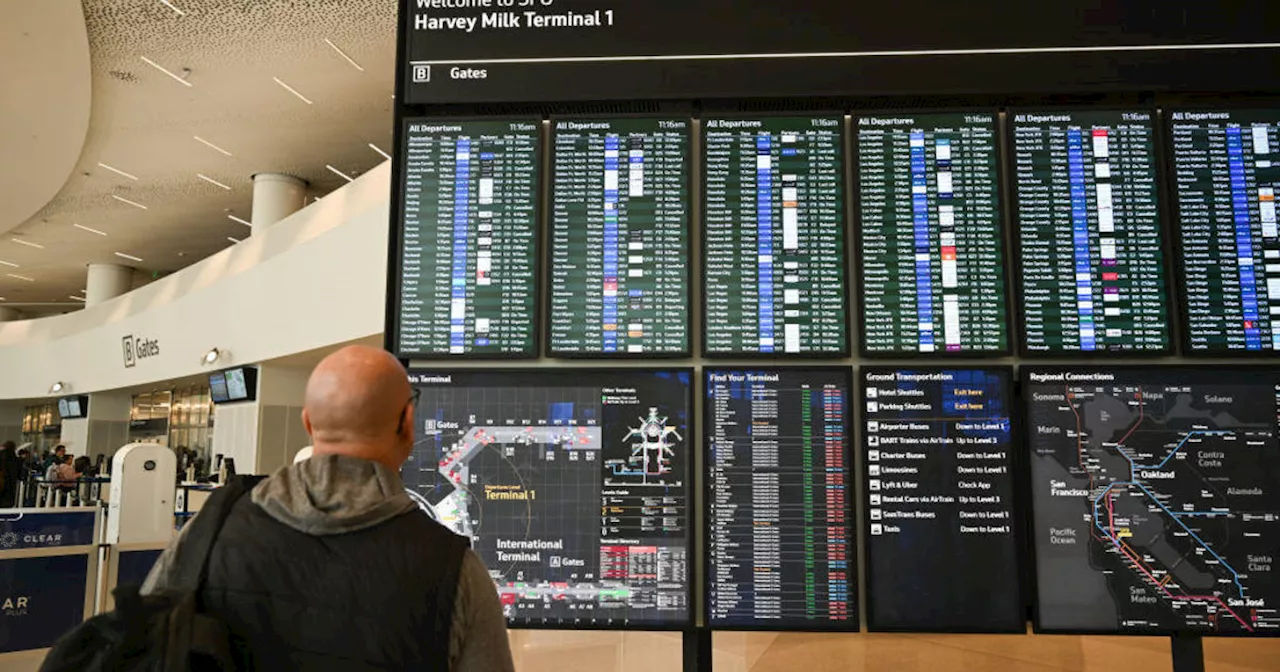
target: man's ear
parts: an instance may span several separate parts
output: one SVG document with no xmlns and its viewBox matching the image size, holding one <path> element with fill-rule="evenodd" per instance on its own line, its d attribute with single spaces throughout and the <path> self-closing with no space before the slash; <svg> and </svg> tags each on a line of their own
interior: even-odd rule
<svg viewBox="0 0 1280 672">
<path fill-rule="evenodd" d="M 402 412 L 400 420 L 401 421 L 398 434 L 403 436 L 412 444 L 415 438 L 414 431 L 414 416 L 415 408 L 411 401 Z"/>
<path fill-rule="evenodd" d="M 309 417 L 308 411 L 304 408 L 301 413 L 301 417 L 302 423 L 307 434 L 314 439 L 314 436 L 312 430 L 312 426 Z"/>
</svg>

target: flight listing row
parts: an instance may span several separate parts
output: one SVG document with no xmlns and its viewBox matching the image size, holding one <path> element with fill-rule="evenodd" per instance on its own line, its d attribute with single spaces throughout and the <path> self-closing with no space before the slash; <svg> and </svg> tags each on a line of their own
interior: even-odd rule
<svg viewBox="0 0 1280 672">
<path fill-rule="evenodd" d="M 399 152 L 392 310 L 395 351 L 407 359 L 536 358 L 540 352 L 563 358 L 682 357 L 692 353 L 692 317 L 700 311 L 703 355 L 834 358 L 850 354 L 851 305 L 857 305 L 860 351 L 866 357 L 1114 356 L 1187 355 L 1274 355 L 1280 348 L 1280 235 L 1274 197 L 1280 177 L 1280 110 L 1079 109 L 686 118 L 646 117 L 451 120 L 407 119 Z"/>
<path fill-rule="evenodd" d="M 1280 635 L 1280 578 L 1276 563 L 1280 513 L 1280 367 L 1181 366 L 1034 366 L 1010 367 L 863 367 L 831 366 L 667 368 L 411 369 L 411 381 L 419 388 L 417 442 L 404 472 L 406 486 L 425 512 L 468 539 L 490 568 L 510 624 L 524 627 L 664 629 L 686 627 L 699 612 L 714 629 L 811 630 L 876 631 L 1023 633 L 1029 617 L 1040 633 Z"/>
</svg>

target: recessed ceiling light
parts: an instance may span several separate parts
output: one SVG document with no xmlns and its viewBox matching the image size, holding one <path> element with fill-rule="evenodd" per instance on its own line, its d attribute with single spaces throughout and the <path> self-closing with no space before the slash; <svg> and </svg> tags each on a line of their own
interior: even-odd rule
<svg viewBox="0 0 1280 672">
<path fill-rule="evenodd" d="M 310 100 L 284 82 L 277 77 L 273 77 L 274 81 L 310 106 L 314 103 Z"/>
<path fill-rule="evenodd" d="M 354 67 L 361 72 L 364 72 L 364 68 L 361 66 L 340 48 L 327 38 L 323 40 Z"/>
<path fill-rule="evenodd" d="M 332 166 L 327 164 L 326 168 L 333 173 L 343 178 L 347 181 L 350 182 L 354 181 L 354 179 Z"/>
<path fill-rule="evenodd" d="M 188 87 L 192 87 L 193 84 L 144 56 L 140 56 L 141 60 L 167 75 L 176 81 Z"/>
<path fill-rule="evenodd" d="M 243 224 L 243 225 L 252 227 L 252 223 L 234 215 L 228 215 L 228 219 Z"/>
<path fill-rule="evenodd" d="M 203 174 L 198 173 L 197 177 L 216 186 L 220 187 L 225 190 L 231 190 L 231 187 L 218 181 Z"/>
<path fill-rule="evenodd" d="M 108 234 L 102 231 L 89 227 L 81 225 L 77 223 L 73 223 L 73 227 L 98 235 L 106 237 Z"/>
<path fill-rule="evenodd" d="M 198 136 L 192 136 L 195 140 L 225 155 L 229 157 L 234 156 L 230 152 Z"/>
<path fill-rule="evenodd" d="M 9 261 L 0 260 L 0 265 L 2 265 L 14 268 L 20 268 L 20 265 Z"/>
<path fill-rule="evenodd" d="M 227 240 L 235 244 L 238 244 L 242 242 L 242 240 L 233 237 L 227 236 Z"/>
<path fill-rule="evenodd" d="M 15 274 L 5 274 L 9 277 L 15 278 L 21 280 L 29 282 L 35 282 L 34 279 L 26 276 Z"/>
<path fill-rule="evenodd" d="M 32 242 L 23 240 L 18 238 L 11 238 L 12 242 L 14 242 L 26 246 L 38 249 L 45 249 L 44 246 L 37 243 Z"/>
<path fill-rule="evenodd" d="M 138 178 L 131 174 L 121 170 L 109 165 L 99 162 L 97 165 L 105 169 L 118 174 L 125 177 L 136 181 Z"/>
<path fill-rule="evenodd" d="M 141 262 L 144 260 L 135 256 L 117 251 L 113 253 L 117 256 L 137 262 Z"/>
<path fill-rule="evenodd" d="M 86 298 L 84 297 L 77 296 L 73 295 L 69 295 L 70 299 L 82 302 L 86 302 Z"/>
<path fill-rule="evenodd" d="M 185 16 L 185 12 L 172 4 L 169 0 L 160 0 L 160 2 L 171 9 L 175 12 L 180 16 Z"/>
<path fill-rule="evenodd" d="M 112 194 L 112 198 L 125 203 L 144 210 L 148 210 L 148 207 L 134 201 Z"/>
<path fill-rule="evenodd" d="M 381 155 L 386 159 L 390 160 L 392 157 L 388 154 L 379 148 L 379 147 L 372 143 L 368 143 L 369 147 Z"/>
</svg>

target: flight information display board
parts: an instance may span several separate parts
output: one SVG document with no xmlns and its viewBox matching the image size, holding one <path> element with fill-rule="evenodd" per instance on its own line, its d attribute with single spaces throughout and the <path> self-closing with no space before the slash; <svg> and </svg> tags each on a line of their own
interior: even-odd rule
<svg viewBox="0 0 1280 672">
<path fill-rule="evenodd" d="M 1031 355 L 1087 355 L 1097 353 L 1161 354 L 1171 352 L 1164 242 L 1159 203 L 1153 110 L 1009 112 L 1014 170 L 1015 215 L 1019 241 L 1024 351 Z"/>
<path fill-rule="evenodd" d="M 1280 233 L 1277 228 L 1275 196 L 1280 183 L 1280 110 L 1201 110 L 1170 112 L 1170 125 L 1180 240 L 1185 338 L 1187 352 L 1215 354 L 1269 354 L 1280 350 Z"/>
<path fill-rule="evenodd" d="M 704 120 L 704 207 L 703 211 L 704 349 L 708 356 L 753 355 L 782 355 L 836 357 L 848 354 L 847 321 L 843 147 L 843 116 L 712 119 Z"/>
<path fill-rule="evenodd" d="M 707 559 L 708 620 L 712 627 L 821 630 L 857 630 L 856 537 L 851 527 L 850 368 L 709 369 L 705 370 L 705 441 L 709 469 L 707 485 L 709 552 Z"/>
<path fill-rule="evenodd" d="M 504 611 L 511 625 L 578 628 L 637 627 L 659 629 L 683 627 L 690 622 L 690 484 L 691 370 L 506 369 L 486 371 L 410 370 L 410 381 L 421 394 L 416 408 L 414 449 L 402 472 L 406 489 L 431 516 L 453 531 L 468 538 L 494 578 Z"/>
<path fill-rule="evenodd" d="M 860 218 L 861 348 L 867 356 L 930 353 L 957 355 L 990 355 L 1009 354 L 1003 225 L 1001 219 L 997 120 L 994 112 L 873 115 L 856 118 L 857 185 Z"/>
<path fill-rule="evenodd" d="M 622 118 L 601 120 L 553 119 L 552 193 L 549 325 L 549 353 L 553 356 L 676 356 L 689 354 L 689 258 L 690 120 L 669 118 Z"/>
<path fill-rule="evenodd" d="M 402 358 L 480 358 L 537 357 L 537 211 L 539 176 L 539 122 L 535 120 L 507 121 L 455 121 L 432 119 L 409 119 L 405 122 L 401 228 L 399 244 L 395 353 Z"/>
<path fill-rule="evenodd" d="M 908 369 L 860 368 L 864 410 L 862 440 L 866 503 L 865 512 L 868 628 L 877 631 L 976 632 L 1025 632 L 1025 611 L 1022 597 L 1013 449 L 1011 371 L 1007 368 L 973 369 Z"/>
<path fill-rule="evenodd" d="M 1038 589 L 1038 627 L 1049 632 L 1242 634 L 1280 634 L 1280 575 L 1277 571 L 1277 540 L 1280 536 L 1280 431 L 1280 367 L 1038 369 L 1029 367 L 1021 371 L 1029 452 Z"/>
</svg>

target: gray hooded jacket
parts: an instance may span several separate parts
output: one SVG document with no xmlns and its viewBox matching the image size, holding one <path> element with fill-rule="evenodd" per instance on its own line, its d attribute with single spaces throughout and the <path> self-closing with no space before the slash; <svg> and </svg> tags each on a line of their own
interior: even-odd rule
<svg viewBox="0 0 1280 672">
<path fill-rule="evenodd" d="M 375 526 L 412 510 L 416 505 L 405 492 L 399 475 L 382 464 L 343 456 L 326 455 L 315 457 L 279 470 L 252 490 L 251 499 L 275 520 L 303 533 L 314 536 L 338 535 Z M 466 550 L 460 570 L 450 638 L 449 657 L 451 672 L 505 672 L 514 670 L 507 636 L 504 617 L 493 582 L 480 558 L 472 550 Z M 173 570 L 182 553 L 186 534 L 180 534 L 161 555 L 142 588 L 144 595 L 166 591 L 174 577 Z"/>
</svg>

